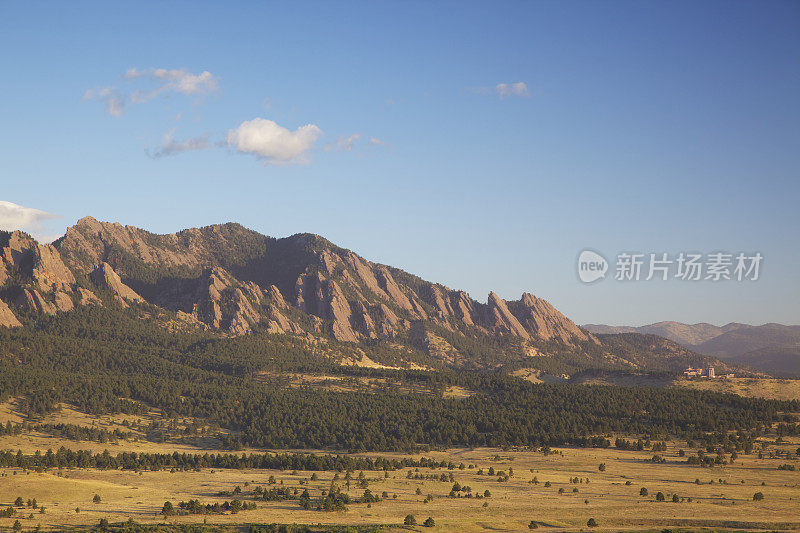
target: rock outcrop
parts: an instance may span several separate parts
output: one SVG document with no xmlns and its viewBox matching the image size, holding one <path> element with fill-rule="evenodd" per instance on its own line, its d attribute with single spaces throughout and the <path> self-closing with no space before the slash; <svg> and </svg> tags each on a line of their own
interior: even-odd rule
<svg viewBox="0 0 800 533">
<path fill-rule="evenodd" d="M 58 310 L 55 305 L 46 300 L 37 289 L 23 289 L 19 294 L 15 300 L 15 304 L 19 307 L 27 310 L 48 315 L 55 315 Z"/>
<path fill-rule="evenodd" d="M 572 344 L 576 341 L 589 341 L 595 343 L 600 343 L 593 335 L 584 331 L 561 313 L 545 300 L 524 292 L 520 301 L 512 303 L 511 307 L 515 310 L 517 317 L 526 330 L 536 337 L 547 340 L 556 339 L 568 344 Z"/>
<path fill-rule="evenodd" d="M 79 305 L 102 305 L 102 301 L 91 291 L 87 289 L 83 288 L 78 288 L 77 290 L 79 301 Z"/>
<path fill-rule="evenodd" d="M 509 310 L 505 301 L 497 296 L 493 291 L 489 293 L 487 307 L 487 314 L 488 324 L 490 331 L 497 334 L 509 335 L 514 335 L 526 339 L 530 339 L 530 335 L 518 320 Z"/>
<path fill-rule="evenodd" d="M 0 232 L 0 287 L 6 285 L 14 277 L 18 290 L 14 291 L 13 304 L 20 308 L 49 315 L 71 311 L 75 305 L 75 300 L 83 300 L 79 291 L 91 292 L 78 288 L 74 274 L 62 260 L 59 251 L 50 244 L 40 244 L 23 232 L 15 231 L 10 233 Z"/>
<path fill-rule="evenodd" d="M 435 285 L 431 285 L 427 290 L 427 300 L 434 308 L 437 317 L 442 318 L 452 316 L 455 314 L 452 306 L 449 300 L 441 289 Z"/>
<path fill-rule="evenodd" d="M 100 222 L 91 217 L 85 217 L 68 229 L 64 237 L 53 243 L 61 252 L 65 259 L 77 270 L 87 273 L 91 272 L 110 260 L 109 256 L 112 249 L 116 257 L 126 256 L 147 265 L 157 265 L 161 267 L 197 267 L 202 263 L 197 253 L 193 253 L 189 250 L 182 250 L 181 241 L 190 242 L 194 230 L 188 230 L 183 240 L 176 234 L 160 236 L 158 245 L 150 238 L 151 234 L 141 229 L 116 223 Z"/>
<path fill-rule="evenodd" d="M 351 322 L 351 312 L 350 304 L 336 281 L 327 279 L 321 272 L 310 275 L 301 275 L 296 282 L 297 300 L 298 306 L 303 312 L 314 315 L 330 324 L 332 336 L 337 340 L 345 342 L 357 342 L 359 338 L 355 331 Z"/>
<path fill-rule="evenodd" d="M 13 312 L 6 303 L 0 300 L 0 326 L 11 328 L 16 327 L 21 327 L 22 325 Z"/>
<path fill-rule="evenodd" d="M 127 302 L 145 302 L 143 298 L 123 282 L 119 276 L 108 263 L 103 262 L 90 274 L 90 278 L 95 285 L 112 293 L 115 299 L 125 306 L 127 306 Z"/>
<path fill-rule="evenodd" d="M 241 335 L 251 332 L 254 326 L 263 320 L 259 309 L 264 297 L 264 292 L 253 282 L 241 283 L 227 271 L 218 267 L 205 269 L 197 282 L 197 289 L 189 299 L 190 313 L 199 321 L 215 329 L 219 329 L 235 335 Z"/>
<path fill-rule="evenodd" d="M 39 286 L 44 291 L 71 291 L 76 282 L 74 275 L 63 262 L 57 250 L 50 244 L 36 246 L 33 262 L 32 276 Z"/>
</svg>

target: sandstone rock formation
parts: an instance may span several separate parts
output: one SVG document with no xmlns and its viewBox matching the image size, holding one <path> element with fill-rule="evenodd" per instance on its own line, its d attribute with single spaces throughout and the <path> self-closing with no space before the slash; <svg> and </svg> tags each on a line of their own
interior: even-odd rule
<svg viewBox="0 0 800 533">
<path fill-rule="evenodd" d="M 76 299 L 82 300 L 89 297 L 90 291 L 78 288 L 74 274 L 62 260 L 60 253 L 53 245 L 37 243 L 31 236 L 18 231 L 12 232 L 0 232 L 0 288 L 9 283 L 12 277 L 16 280 L 17 290 L 10 293 L 9 302 L 21 308 L 49 315 L 54 315 L 59 312 L 68 312 L 74 308 Z M 88 295 L 81 297 L 80 290 L 86 291 Z"/>
<path fill-rule="evenodd" d="M 509 310 L 505 301 L 497 296 L 494 292 L 490 292 L 488 299 L 488 322 L 490 330 L 494 333 L 515 335 L 526 339 L 530 339 L 529 333 Z"/>
<path fill-rule="evenodd" d="M 80 305 L 102 305 L 102 301 L 94 293 L 87 289 L 83 288 L 78 288 L 77 291 Z"/>
<path fill-rule="evenodd" d="M 119 302 L 126 306 L 128 301 L 135 302 L 144 302 L 144 299 L 132 289 L 122 282 L 120 277 L 108 263 L 102 262 L 90 275 L 90 279 L 100 288 L 110 291 Z"/>
<path fill-rule="evenodd" d="M 34 250 L 32 276 L 43 291 L 71 291 L 76 282 L 75 277 L 63 262 L 57 250 L 50 244 L 38 245 Z"/>
<path fill-rule="evenodd" d="M 593 335 L 581 329 L 552 306 L 549 302 L 525 292 L 518 303 L 512 304 L 522 325 L 535 336 L 546 340 L 557 339 L 569 344 L 576 340 L 583 341 L 599 342 Z"/>
<path fill-rule="evenodd" d="M 23 326 L 6 303 L 0 300 L 0 326 L 8 327 L 10 328 Z"/>
<path fill-rule="evenodd" d="M 28 310 L 49 315 L 55 315 L 58 310 L 55 305 L 49 302 L 42 296 L 38 290 L 34 289 L 23 289 L 16 298 L 14 303 L 19 307 Z"/>
</svg>

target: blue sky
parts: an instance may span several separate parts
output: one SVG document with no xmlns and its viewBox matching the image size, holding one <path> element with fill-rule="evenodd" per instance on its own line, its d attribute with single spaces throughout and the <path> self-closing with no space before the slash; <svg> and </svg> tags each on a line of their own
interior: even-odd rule
<svg viewBox="0 0 800 533">
<path fill-rule="evenodd" d="M 510 300 L 525 290 L 546 298 L 576 321 L 637 325 L 661 320 L 800 324 L 800 215 L 797 207 L 800 191 L 800 5 L 796 2 L 423 2 L 213 3 L 209 2 L 65 3 L 7 2 L 0 3 L 0 200 L 60 216 L 35 227 L 25 218 L 26 230 L 51 237 L 86 214 L 162 233 L 233 220 L 276 238 L 303 231 L 318 233 L 370 259 L 391 264 L 483 299 L 490 289 Z M 601 251 L 610 261 L 619 252 L 761 252 L 765 259 L 756 282 L 604 281 L 584 286 L 576 276 L 576 257 L 585 248 Z"/>
</svg>

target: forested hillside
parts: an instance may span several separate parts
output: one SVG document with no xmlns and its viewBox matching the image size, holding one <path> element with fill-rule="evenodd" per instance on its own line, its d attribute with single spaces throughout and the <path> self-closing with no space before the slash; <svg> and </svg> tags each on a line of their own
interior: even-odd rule
<svg viewBox="0 0 800 533">
<path fill-rule="evenodd" d="M 35 416 L 54 408 L 58 402 L 66 401 L 89 413 L 140 413 L 147 407 L 163 408 L 165 415 L 195 417 L 229 430 L 224 437 L 226 447 L 321 448 L 354 450 L 413 449 L 419 445 L 435 446 L 524 445 L 561 444 L 611 432 L 694 435 L 710 431 L 755 430 L 780 420 L 790 420 L 799 406 L 795 403 L 752 399 L 689 390 L 583 386 L 562 384 L 534 385 L 509 376 L 500 371 L 476 372 L 391 370 L 342 366 L 319 354 L 320 344 L 281 334 L 264 334 L 224 339 L 204 331 L 172 332 L 139 319 L 137 310 L 93 306 L 41 320 L 34 326 L 0 330 L 0 389 L 3 401 L 13 396 L 24 398 L 28 415 Z M 266 384 L 254 379 L 254 372 L 266 369 L 273 371 L 331 372 L 388 377 L 400 383 L 420 385 L 421 392 L 406 392 L 392 386 L 381 392 L 340 392 L 314 388 L 293 389 Z M 473 392 L 466 398 L 449 398 L 440 392 L 453 385 Z M 332 346 L 344 356 L 355 347 L 347 342 Z"/>
</svg>

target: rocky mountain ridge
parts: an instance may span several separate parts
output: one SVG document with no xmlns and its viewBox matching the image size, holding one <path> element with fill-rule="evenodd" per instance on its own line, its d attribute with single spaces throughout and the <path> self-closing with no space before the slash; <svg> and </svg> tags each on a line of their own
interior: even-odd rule
<svg viewBox="0 0 800 533">
<path fill-rule="evenodd" d="M 232 223 L 185 230 L 160 236 L 135 227 L 99 221 L 87 216 L 68 229 L 65 235 L 52 244 L 40 244 L 26 234 L 17 231 L 0 235 L 0 326 L 19 327 L 18 313 L 58 314 L 82 305 L 109 305 L 112 301 L 123 307 L 148 303 L 172 312 L 185 323 L 231 335 L 241 335 L 257 331 L 284 333 L 354 343 L 372 339 L 390 339 L 406 333 L 416 324 L 425 323 L 449 331 L 469 331 L 481 336 L 513 338 L 524 341 L 554 341 L 570 347 L 583 343 L 600 344 L 595 337 L 577 326 L 546 301 L 526 293 L 517 301 L 506 301 L 492 291 L 485 304 L 472 299 L 467 293 L 423 280 L 396 268 L 372 262 L 312 234 L 299 234 L 276 240 Z"/>
</svg>

